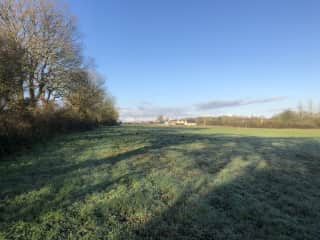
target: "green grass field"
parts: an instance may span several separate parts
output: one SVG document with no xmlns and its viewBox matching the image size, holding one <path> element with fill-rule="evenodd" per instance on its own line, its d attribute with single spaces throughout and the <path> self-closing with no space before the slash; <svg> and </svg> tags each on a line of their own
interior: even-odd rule
<svg viewBox="0 0 320 240">
<path fill-rule="evenodd" d="M 133 126 L 107 127 L 81 133 L 61 136 L 1 160 L 0 167 L 0 239 L 165 239 L 320 239 L 320 130 L 293 130 L 245 129 L 214 127 L 210 128 L 174 128 L 154 126 Z"/>
</svg>

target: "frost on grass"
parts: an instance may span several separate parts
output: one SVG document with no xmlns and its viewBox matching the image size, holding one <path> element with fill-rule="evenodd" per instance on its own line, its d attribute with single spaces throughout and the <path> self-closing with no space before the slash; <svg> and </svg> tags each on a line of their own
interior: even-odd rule
<svg viewBox="0 0 320 240">
<path fill-rule="evenodd" d="M 84 133 L 62 136 L 51 141 L 35 146 L 32 151 L 17 153 L 0 162 L 0 239 L 317 239 L 319 235 L 320 209 L 320 162 L 318 156 L 320 133 L 301 130 L 285 131 L 268 129 L 260 132 L 254 129 L 210 128 L 170 128 L 146 126 L 124 126 L 112 128 L 102 128 Z"/>
</svg>

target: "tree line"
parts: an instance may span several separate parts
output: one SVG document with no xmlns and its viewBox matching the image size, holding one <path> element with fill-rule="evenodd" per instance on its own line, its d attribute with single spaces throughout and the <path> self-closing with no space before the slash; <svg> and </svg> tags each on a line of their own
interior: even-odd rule
<svg viewBox="0 0 320 240">
<path fill-rule="evenodd" d="M 0 147 L 0 154 L 15 149 L 18 145 L 22 145 L 40 138 L 48 137 L 54 133 L 87 128 L 101 124 L 113 124 L 117 122 L 118 116 L 113 97 L 105 90 L 104 79 L 97 72 L 92 64 L 83 56 L 82 52 L 80 35 L 78 34 L 74 16 L 70 15 L 54 1 L 44 0 L 0 0 Z"/>
<path fill-rule="evenodd" d="M 190 122 L 194 122 L 198 125 L 209 125 L 242 127 L 265 128 L 320 128 L 320 112 L 314 112 L 312 106 L 312 102 L 309 103 L 309 109 L 306 111 L 300 103 L 297 110 L 286 110 L 270 118 L 262 117 L 253 117 L 231 116 L 207 117 L 203 117 L 191 118 L 185 119 Z"/>
</svg>

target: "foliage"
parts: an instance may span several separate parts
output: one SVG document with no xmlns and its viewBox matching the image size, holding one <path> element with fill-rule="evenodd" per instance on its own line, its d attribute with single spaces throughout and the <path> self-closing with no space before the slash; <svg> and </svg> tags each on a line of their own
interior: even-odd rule
<svg viewBox="0 0 320 240">
<path fill-rule="evenodd" d="M 157 122 L 162 123 L 164 123 L 166 120 L 164 116 L 163 115 L 159 115 L 157 118 Z"/>
<path fill-rule="evenodd" d="M 192 118 L 186 119 L 190 122 L 195 122 L 199 125 L 206 125 L 227 126 L 242 127 L 265 128 L 320 128 L 320 113 L 316 113 L 308 112 L 302 110 L 298 111 L 286 110 L 270 118 L 262 117 L 249 117 L 231 116 L 209 117 L 204 117 Z"/>
<path fill-rule="evenodd" d="M 94 126 L 101 123 L 115 124 L 118 117 L 114 102 L 110 94 L 106 92 L 103 79 L 97 80 L 95 70 L 86 66 L 81 55 L 81 49 L 74 18 L 70 16 L 53 2 L 46 0 L 27 1 L 23 0 L 2 0 L 0 4 L 0 130 L 0 154 L 9 151 L 18 145 L 25 145 L 38 139 L 47 137 L 56 132 L 62 132 L 67 130 L 89 125 Z"/>
</svg>

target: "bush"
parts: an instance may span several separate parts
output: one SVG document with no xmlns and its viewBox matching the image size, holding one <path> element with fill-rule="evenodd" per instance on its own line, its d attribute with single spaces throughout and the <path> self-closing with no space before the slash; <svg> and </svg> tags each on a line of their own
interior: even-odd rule
<svg viewBox="0 0 320 240">
<path fill-rule="evenodd" d="M 30 112 L 23 112 L 21 113 L 13 112 L 0 115 L 0 156 L 6 154 L 7 154 L 19 149 L 29 147 L 36 142 L 46 139 L 59 133 L 63 133 L 82 130 L 88 130 L 98 126 L 98 122 L 86 119 L 82 119 L 64 109 L 53 111 L 54 112 L 44 111 L 32 113 Z M 115 122 L 107 122 L 110 124 L 115 124 Z"/>
</svg>

